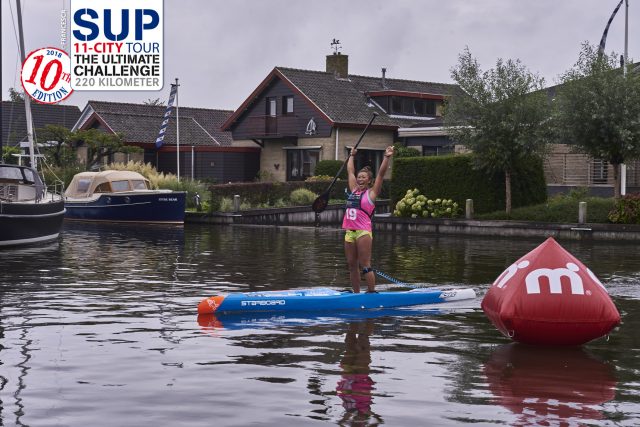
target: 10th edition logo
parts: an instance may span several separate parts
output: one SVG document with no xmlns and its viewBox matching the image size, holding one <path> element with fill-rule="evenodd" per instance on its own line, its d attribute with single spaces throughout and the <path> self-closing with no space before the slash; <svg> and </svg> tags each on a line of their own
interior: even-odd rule
<svg viewBox="0 0 640 427">
<path fill-rule="evenodd" d="M 31 98 L 40 103 L 47 104 L 54 104 L 60 102 L 68 97 L 73 91 L 70 84 L 70 59 L 68 55 L 65 51 L 51 47 L 41 48 L 31 52 L 25 59 L 22 66 L 21 75 L 21 82 L 24 90 Z"/>
<path fill-rule="evenodd" d="M 71 68 L 70 85 L 75 90 L 120 90 L 153 91 L 163 89 L 163 0 L 71 0 Z"/>
</svg>

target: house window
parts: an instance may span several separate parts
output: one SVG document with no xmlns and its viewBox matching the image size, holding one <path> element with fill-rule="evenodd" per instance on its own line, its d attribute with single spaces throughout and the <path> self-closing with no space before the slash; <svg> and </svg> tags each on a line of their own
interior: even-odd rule
<svg viewBox="0 0 640 427">
<path fill-rule="evenodd" d="M 592 172 L 593 170 L 592 180 L 593 184 L 607 184 L 608 178 L 608 164 L 605 160 L 599 159 L 592 159 Z"/>
<path fill-rule="evenodd" d="M 277 107 L 276 98 L 274 97 L 267 97 L 266 100 L 266 115 L 269 116 L 275 117 L 277 113 Z"/>
<path fill-rule="evenodd" d="M 394 96 L 391 99 L 391 113 L 396 114 L 416 116 L 436 116 L 436 103 L 434 100 Z"/>
<path fill-rule="evenodd" d="M 287 181 L 301 181 L 315 174 L 315 168 L 320 156 L 320 149 L 289 149 L 287 152 Z"/>
<path fill-rule="evenodd" d="M 294 111 L 294 102 L 293 96 L 285 96 L 284 95 L 282 104 L 283 108 L 283 114 L 292 114 Z"/>
<path fill-rule="evenodd" d="M 374 178 L 377 174 L 380 163 L 381 164 L 384 154 L 384 150 L 358 149 L 354 162 L 356 173 L 367 165 L 373 170 Z M 348 156 L 350 152 L 350 147 L 348 147 L 347 154 Z"/>
<path fill-rule="evenodd" d="M 422 146 L 422 156 L 439 156 L 453 154 L 454 152 L 454 147 L 451 143 L 451 145 L 439 146 Z"/>
<path fill-rule="evenodd" d="M 402 98 L 398 97 L 391 97 L 391 113 L 394 114 L 401 114 L 402 112 Z"/>
</svg>

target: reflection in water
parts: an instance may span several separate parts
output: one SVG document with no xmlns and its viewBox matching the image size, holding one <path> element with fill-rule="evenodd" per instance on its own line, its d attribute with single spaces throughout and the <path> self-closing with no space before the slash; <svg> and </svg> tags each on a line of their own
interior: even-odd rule
<svg viewBox="0 0 640 427">
<path fill-rule="evenodd" d="M 372 394 L 375 383 L 370 376 L 371 352 L 370 340 L 369 338 L 373 331 L 374 324 L 372 318 L 361 322 L 350 323 L 345 338 L 345 351 L 340 364 L 342 374 L 336 388 L 337 394 L 342 401 L 345 411 L 339 425 L 350 425 L 354 426 L 367 425 L 375 425 L 383 423 L 381 417 L 372 411 L 373 398 Z"/>
<path fill-rule="evenodd" d="M 615 398 L 616 381 L 611 366 L 592 357 L 579 347 L 534 347 L 514 343 L 498 347 L 484 367 L 490 389 L 498 403 L 519 416 L 516 425 L 547 425 L 561 421 L 568 424 L 573 419 L 579 423 L 604 419 L 603 415 L 594 405 L 600 405 Z"/>
</svg>

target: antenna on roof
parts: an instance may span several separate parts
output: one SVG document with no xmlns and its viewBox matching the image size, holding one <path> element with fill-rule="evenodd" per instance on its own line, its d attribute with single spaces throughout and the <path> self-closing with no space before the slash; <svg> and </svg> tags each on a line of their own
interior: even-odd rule
<svg viewBox="0 0 640 427">
<path fill-rule="evenodd" d="M 334 50 L 334 55 L 341 54 L 338 52 L 341 48 L 341 44 L 340 41 L 334 38 L 331 43 L 331 46 Z"/>
</svg>

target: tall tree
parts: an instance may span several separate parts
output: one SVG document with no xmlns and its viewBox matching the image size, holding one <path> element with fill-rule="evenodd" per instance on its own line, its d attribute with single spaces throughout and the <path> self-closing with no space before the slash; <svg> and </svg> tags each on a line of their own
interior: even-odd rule
<svg viewBox="0 0 640 427">
<path fill-rule="evenodd" d="M 632 66 L 628 65 L 626 76 L 619 67 L 616 53 L 608 55 L 599 52 L 596 47 L 584 42 L 578 60 L 571 70 L 561 76 L 562 84 L 557 87 L 557 92 L 554 100 L 555 120 L 558 141 L 574 145 L 575 149 L 596 159 L 602 159 L 614 166 L 614 195 L 617 199 L 620 195 L 620 165 L 630 160 L 640 158 L 640 73 L 632 70 Z"/>
<path fill-rule="evenodd" d="M 511 213 L 512 202 L 511 181 L 515 165 L 522 159 L 535 154 L 541 154 L 548 139 L 550 110 L 547 96 L 543 90 L 544 79 L 532 73 L 518 60 L 506 60 L 498 59 L 494 68 L 483 72 L 476 59 L 471 56 L 470 49 L 466 48 L 458 58 L 458 63 L 451 71 L 453 79 L 464 93 L 446 100 L 444 114 L 444 125 L 451 139 L 464 145 L 473 152 L 476 166 L 489 172 L 503 173 L 505 178 L 505 211 Z"/>
<path fill-rule="evenodd" d="M 17 91 L 17 90 L 12 87 L 10 87 L 8 91 L 9 91 L 9 100 L 13 102 L 24 101 L 24 92 Z"/>
<path fill-rule="evenodd" d="M 146 105 L 157 106 L 161 106 L 165 104 L 160 98 L 156 98 L 154 99 L 150 98 L 145 101 L 143 101 L 143 104 Z"/>
<path fill-rule="evenodd" d="M 102 132 L 96 129 L 91 129 L 87 130 L 79 131 L 72 137 L 73 141 L 86 145 L 87 149 L 87 169 L 94 169 L 103 164 L 105 159 L 109 160 L 111 156 L 117 153 L 138 153 L 144 151 L 140 147 L 124 145 L 122 135 L 118 134 L 113 134 Z"/>
<path fill-rule="evenodd" d="M 36 133 L 39 144 L 46 143 L 46 149 L 44 150 L 53 160 L 53 164 L 56 166 L 63 167 L 75 162 L 75 152 L 70 149 L 71 133 L 68 129 L 63 126 L 48 124 L 44 128 L 38 129 Z"/>
</svg>

